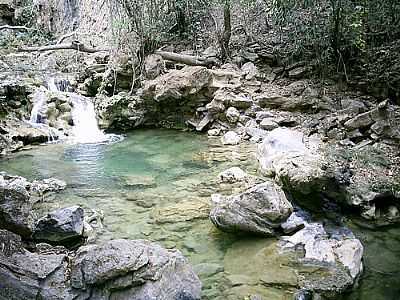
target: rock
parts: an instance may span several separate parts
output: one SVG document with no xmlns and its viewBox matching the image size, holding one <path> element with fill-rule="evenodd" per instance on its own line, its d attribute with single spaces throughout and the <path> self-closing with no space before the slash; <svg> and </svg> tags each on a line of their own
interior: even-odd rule
<svg viewBox="0 0 400 300">
<path fill-rule="evenodd" d="M 256 115 L 255 117 L 257 122 L 261 122 L 264 118 L 270 118 L 274 117 L 274 114 L 272 112 L 266 111 L 258 111 L 257 113 L 256 111 Z"/>
<path fill-rule="evenodd" d="M 210 205 L 208 202 L 199 200 L 194 201 L 192 200 L 187 200 L 177 203 L 166 206 L 158 207 L 154 208 L 152 212 L 152 217 L 156 223 L 160 224 L 182 222 L 189 221 L 199 219 L 207 219 L 210 209 Z"/>
<path fill-rule="evenodd" d="M 308 111 L 314 107 L 317 102 L 316 97 L 313 97 L 304 95 L 300 97 L 286 97 L 279 94 L 273 90 L 269 91 L 265 91 L 254 98 L 254 100 L 260 107 L 265 108 L 270 108 L 279 109 L 285 111 Z"/>
<path fill-rule="evenodd" d="M 239 135 L 233 131 L 228 131 L 228 132 L 224 134 L 224 135 L 221 139 L 222 144 L 227 145 L 236 145 L 240 143 L 241 139 Z"/>
<path fill-rule="evenodd" d="M 143 103 L 143 100 L 136 96 L 131 96 L 126 93 L 122 92 L 109 98 L 103 95 L 98 96 L 95 100 L 95 107 L 97 114 L 100 128 L 112 128 L 121 129 L 136 128 L 144 123 L 146 110 Z"/>
<path fill-rule="evenodd" d="M 229 107 L 226 112 L 226 117 L 228 121 L 229 122 L 233 124 L 237 123 L 239 120 L 240 115 L 239 111 L 235 108 L 233 107 Z"/>
<path fill-rule="evenodd" d="M 207 134 L 209 135 L 207 136 L 219 136 L 221 132 L 221 129 L 212 129 L 208 130 Z"/>
<path fill-rule="evenodd" d="M 220 182 L 227 183 L 233 183 L 237 182 L 242 181 L 249 177 L 249 175 L 241 169 L 238 167 L 233 167 L 231 168 L 226 170 L 222 172 L 218 175 Z"/>
<path fill-rule="evenodd" d="M 102 296 L 109 292 L 112 299 L 158 299 L 162 300 L 179 299 L 195 300 L 200 299 L 201 285 L 200 281 L 180 252 L 176 250 L 165 250 L 156 244 L 141 240 L 136 241 L 124 240 L 113 240 L 105 244 L 88 246 L 80 248 L 72 262 L 71 275 L 71 284 L 73 288 L 81 290 L 89 290 L 93 299 L 106 299 Z"/>
<path fill-rule="evenodd" d="M 292 233 L 301 229 L 305 227 L 306 224 L 308 224 L 307 222 L 301 214 L 297 212 L 293 212 L 285 222 L 281 224 L 281 228 L 283 229 L 283 232 L 287 234 Z"/>
<path fill-rule="evenodd" d="M 158 299 L 162 300 L 179 299 L 196 300 L 200 299 L 201 287 L 200 281 L 186 260 L 178 250 L 167 250 L 156 244 L 143 240 L 113 240 L 101 245 L 93 245 L 82 247 L 73 255 L 67 257 L 66 250 L 38 245 L 38 253 L 32 253 L 25 250 L 22 246 L 18 236 L 0 231 L 0 244 L 8 246 L 0 248 L 0 274 L 1 284 L 0 297 L 4 296 L 8 299 L 52 299 L 56 300 L 69 299 L 85 299 L 89 298 L 103 300 L 112 298 L 117 300 L 130 299 Z"/>
<path fill-rule="evenodd" d="M 31 212 L 33 204 L 30 200 L 30 195 L 26 189 L 28 182 L 22 178 L 18 177 L 7 179 L 0 175 L 0 229 L 6 229 L 14 233 L 16 233 L 26 238 L 30 236 L 33 230 L 33 223 L 34 221 Z"/>
<path fill-rule="evenodd" d="M 353 118 L 345 122 L 344 125 L 348 130 L 351 130 L 368 127 L 377 121 L 386 120 L 387 116 L 387 102 L 385 101 L 380 103 L 379 103 L 377 107 L 371 110 L 364 113 L 359 114 Z"/>
<path fill-rule="evenodd" d="M 207 88 L 211 78 L 211 74 L 206 67 L 194 66 L 187 66 L 180 70 L 173 70 L 153 80 L 144 82 L 143 97 L 148 100 L 153 101 L 160 102 L 173 99 L 177 100 L 181 100 L 190 96 L 197 95 L 202 89 Z"/>
<path fill-rule="evenodd" d="M 259 72 L 256 66 L 251 62 L 247 62 L 241 67 L 242 75 L 246 80 L 252 80 L 259 76 Z"/>
<path fill-rule="evenodd" d="M 207 113 L 196 126 L 196 130 L 200 132 L 202 131 L 214 121 L 214 117 L 213 114 L 209 113 Z"/>
<path fill-rule="evenodd" d="M 71 206 L 73 207 L 62 208 L 49 213 L 48 215 L 38 220 L 36 224 L 33 236 L 34 239 L 39 240 L 56 243 L 67 243 L 76 240 L 82 239 L 83 235 L 84 223 L 84 212 L 82 208 L 78 206 Z"/>
<path fill-rule="evenodd" d="M 238 109 L 246 109 L 252 106 L 253 102 L 250 96 L 246 94 L 240 93 L 238 93 L 233 90 L 226 88 L 221 88 L 215 92 L 213 100 L 221 102 L 219 103 L 224 103 L 225 106 L 231 106 Z"/>
<path fill-rule="evenodd" d="M 154 54 L 150 54 L 152 55 L 147 56 L 144 63 L 144 73 L 146 77 L 147 78 L 152 80 L 159 76 L 164 72 L 165 68 L 165 64 L 163 59 L 160 55 Z"/>
<path fill-rule="evenodd" d="M 214 98 L 211 102 L 206 105 L 206 109 L 207 109 L 209 113 L 213 114 L 217 114 L 222 112 L 225 110 L 225 106 L 222 101 L 215 99 Z"/>
<path fill-rule="evenodd" d="M 284 128 L 278 128 L 271 131 L 265 138 L 262 143 L 258 148 L 258 158 L 261 168 L 264 173 L 269 173 L 273 172 L 273 163 L 283 157 L 290 154 L 297 155 L 305 155 L 307 151 L 305 146 L 303 142 L 303 134 L 297 131 L 292 130 Z"/>
<path fill-rule="evenodd" d="M 279 126 L 274 120 L 274 119 L 269 118 L 265 118 L 260 122 L 260 126 L 262 129 L 270 131 L 279 127 Z"/>
<path fill-rule="evenodd" d="M 37 194 L 42 195 L 47 192 L 57 192 L 65 189 L 67 185 L 66 182 L 55 178 L 47 178 L 49 179 L 37 180 L 33 181 L 31 185 L 31 191 L 34 192 L 39 193 Z"/>
<path fill-rule="evenodd" d="M 202 52 L 201 56 L 209 58 L 215 58 L 213 57 L 217 58 L 219 56 L 219 52 L 217 48 L 213 46 L 211 46 L 207 48 Z"/>
<path fill-rule="evenodd" d="M 347 240 L 340 241 L 336 244 L 335 249 L 335 254 L 339 262 L 343 264 L 349 271 L 351 276 L 355 278 L 361 274 L 363 269 L 362 261 L 363 253 L 363 247 L 361 243 L 358 239 L 345 239 Z"/>
<path fill-rule="evenodd" d="M 137 175 L 125 175 L 123 178 L 124 184 L 129 187 L 141 187 L 139 188 L 148 187 L 152 187 L 156 186 L 156 181 L 154 177 L 153 176 Z"/>
<path fill-rule="evenodd" d="M 304 77 L 308 71 L 307 67 L 297 67 L 297 68 L 290 70 L 288 74 L 289 78 L 293 78 L 298 79 Z"/>
<path fill-rule="evenodd" d="M 282 237 L 282 247 L 294 249 L 300 245 L 304 246 L 304 258 L 309 260 L 332 264 L 334 265 L 339 263 L 346 269 L 353 280 L 361 274 L 363 268 L 362 263 L 363 247 L 359 240 L 354 238 L 352 235 L 348 236 L 338 236 L 329 238 L 329 236 L 321 224 L 315 223 L 307 223 L 304 228 L 293 235 L 289 237 Z"/>
<path fill-rule="evenodd" d="M 217 202 L 215 196 L 210 214 L 210 218 L 214 225 L 224 231 L 242 231 L 265 235 L 274 235 L 275 231 L 289 216 L 293 210 L 292 206 L 281 189 L 275 184 L 270 181 L 257 185 L 238 195 L 227 197 L 220 197 Z"/>
</svg>

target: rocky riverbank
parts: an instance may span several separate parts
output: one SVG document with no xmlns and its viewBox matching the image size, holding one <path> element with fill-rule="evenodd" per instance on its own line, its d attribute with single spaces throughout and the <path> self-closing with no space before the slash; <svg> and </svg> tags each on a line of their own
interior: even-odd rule
<svg viewBox="0 0 400 300">
<path fill-rule="evenodd" d="M 87 103 L 93 103 L 100 126 L 107 130 L 128 130 L 149 126 L 185 129 L 202 132 L 221 147 L 252 146 L 242 156 L 247 161 L 255 154 L 260 167 L 257 176 L 247 174 L 238 167 L 222 172 L 219 177 L 222 193 L 212 195 L 206 190 L 210 203 L 189 201 L 153 211 L 154 222 L 161 224 L 208 218 L 218 229 L 238 235 L 256 235 L 278 239 L 249 246 L 239 242 L 225 257 L 230 297 L 246 294 L 256 298 L 262 288 L 286 289 L 296 299 L 332 299 L 356 286 L 363 270 L 363 245 L 344 225 L 345 218 L 351 218 L 368 227 L 378 227 L 396 224 L 400 221 L 398 145 L 400 138 L 398 127 L 400 112 L 399 107 L 387 101 L 379 102 L 372 97 L 350 92 L 339 92 L 334 85 L 279 76 L 283 70 L 270 68 L 261 72 L 254 63 L 247 61 L 240 66 L 227 64 L 211 69 L 200 66 L 177 66 L 168 70 L 163 59 L 155 54 L 147 58 L 145 67 L 147 78 L 141 82 L 140 87 L 130 91 L 126 64 L 116 69 L 112 81 L 107 56 L 82 55 L 82 71 L 74 76 L 48 73 L 29 80 L 28 71 L 20 76 L 2 81 L 0 88 L 2 103 L 1 150 L 4 155 L 28 145 L 46 142 L 52 138 L 69 139 L 77 125 L 73 119 L 74 97 L 83 97 Z M 64 207 L 42 216 L 32 214 L 32 207 L 47 194 L 66 187 L 61 181 L 29 182 L 24 178 L 3 174 L 1 179 L 0 222 L 2 246 L 0 275 L 7 294 L 0 292 L 3 299 L 32 299 L 39 296 L 45 299 L 145 299 L 152 297 L 159 299 L 200 299 L 201 283 L 179 250 L 167 250 L 151 242 L 139 240 L 114 240 L 98 245 L 90 244 L 95 228 L 89 223 L 99 219 L 86 217 L 80 206 Z M 43 98 L 43 107 L 36 115 L 41 127 L 31 126 L 31 110 Z M 152 180 L 128 179 L 125 184 L 153 186 Z M 251 263 L 235 261 L 236 252 L 248 253 Z M 233 151 L 207 153 L 202 160 L 213 160 L 213 155 L 227 156 Z M 56 71 L 59 57 L 55 55 L 45 61 Z M 196 272 L 210 272 L 210 266 L 197 267 Z M 14 61 L 9 54 L 1 58 L 10 65 Z M 58 88 L 54 90 L 48 84 L 53 81 Z"/>
</svg>

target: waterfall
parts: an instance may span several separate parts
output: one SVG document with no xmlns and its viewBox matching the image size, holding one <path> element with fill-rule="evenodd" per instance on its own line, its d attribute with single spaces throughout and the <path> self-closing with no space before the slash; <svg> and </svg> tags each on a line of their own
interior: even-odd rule
<svg viewBox="0 0 400 300">
<path fill-rule="evenodd" d="M 109 137 L 100 130 L 98 126 L 95 112 L 93 103 L 87 98 L 74 93 L 68 93 L 73 106 L 72 112 L 72 116 L 74 124 L 72 131 L 73 135 L 73 141 L 79 143 L 96 143 L 108 141 Z"/>
<path fill-rule="evenodd" d="M 42 90 L 38 90 L 34 93 L 33 98 L 33 102 L 34 102 L 30 117 L 30 123 L 33 124 L 41 124 L 43 120 L 43 116 L 47 106 L 47 97 L 44 91 Z"/>
<path fill-rule="evenodd" d="M 29 121 L 32 126 L 45 130 L 48 134 L 51 142 L 54 138 L 54 133 L 57 132 L 56 129 L 51 127 L 46 124 L 46 113 L 48 106 L 47 102 L 49 98 L 46 92 L 59 93 L 67 97 L 68 100 L 72 107 L 71 113 L 73 122 L 72 131 L 68 141 L 75 143 L 93 143 L 114 142 L 119 140 L 122 138 L 116 135 L 104 134 L 99 128 L 97 122 L 94 106 L 90 99 L 72 92 L 69 92 L 70 88 L 69 81 L 65 80 L 57 81 L 53 78 L 47 79 L 47 89 L 43 88 L 36 91 L 33 97 L 34 104 L 31 112 L 30 121 Z"/>
</svg>

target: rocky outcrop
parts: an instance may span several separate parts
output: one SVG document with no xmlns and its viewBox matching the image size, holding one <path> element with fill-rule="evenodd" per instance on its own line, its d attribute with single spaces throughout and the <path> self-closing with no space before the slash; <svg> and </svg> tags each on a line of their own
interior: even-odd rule
<svg viewBox="0 0 400 300">
<path fill-rule="evenodd" d="M 0 298 L 14 300 L 19 299 L 23 300 L 38 299 L 100 299 L 181 299 L 193 300 L 200 299 L 201 283 L 181 253 L 176 250 L 165 250 L 156 244 L 142 240 L 114 240 L 101 245 L 94 245 L 82 247 L 71 257 L 63 248 L 52 248 L 45 245 L 39 245 L 36 253 L 31 253 L 24 249 L 19 237 L 4 230 L 0 230 L 0 244 L 4 246 L 0 250 L 0 277 L 1 281 Z"/>
<path fill-rule="evenodd" d="M 108 129 L 118 129 L 135 128 L 143 124 L 145 120 L 145 115 L 146 111 L 143 104 L 143 100 L 138 97 L 129 95 L 121 92 L 119 94 L 109 97 L 102 95 L 98 96 L 95 101 L 95 108 L 97 113 L 99 125 L 101 128 Z"/>
<path fill-rule="evenodd" d="M 365 149 L 357 150 L 351 150 L 333 145 L 323 145 L 319 139 L 311 138 L 305 138 L 302 133 L 288 129 L 282 129 L 278 128 L 270 132 L 259 146 L 258 153 L 258 158 L 262 172 L 267 175 L 273 177 L 282 184 L 283 188 L 292 195 L 295 200 L 302 205 L 314 211 L 320 211 L 326 206 L 329 211 L 332 202 L 338 204 L 344 208 L 350 208 L 352 212 L 358 211 L 359 215 L 376 225 L 386 225 L 400 221 L 399 207 L 400 209 L 399 195 L 395 192 L 400 180 L 393 172 L 396 165 L 392 159 L 386 154 L 376 152 L 379 146 L 365 146 Z M 375 169 L 375 175 L 371 177 L 370 171 Z"/>
<path fill-rule="evenodd" d="M 210 218 L 214 225 L 224 231 L 237 232 L 247 232 L 269 236 L 274 235 L 276 230 L 278 230 L 281 224 L 286 221 L 293 209 L 291 204 L 287 199 L 283 191 L 277 185 L 269 181 L 255 186 L 238 195 L 226 197 L 219 195 L 214 195 L 212 198 L 213 202 L 210 214 Z"/>
</svg>

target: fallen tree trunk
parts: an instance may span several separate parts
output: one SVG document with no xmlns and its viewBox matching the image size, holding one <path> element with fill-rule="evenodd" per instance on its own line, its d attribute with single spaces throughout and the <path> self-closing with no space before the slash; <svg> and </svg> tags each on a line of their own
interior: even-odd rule
<svg viewBox="0 0 400 300">
<path fill-rule="evenodd" d="M 23 52 L 40 52 L 56 50 L 74 50 L 82 52 L 90 53 L 94 53 L 104 51 L 109 51 L 106 49 L 97 49 L 88 47 L 83 44 L 79 42 L 75 41 L 75 42 L 63 44 L 50 45 L 46 46 L 34 47 L 22 47 L 18 49 L 18 51 Z"/>
<path fill-rule="evenodd" d="M 208 66 L 215 65 L 219 62 L 214 58 L 207 58 L 196 56 L 187 55 L 157 50 L 155 53 L 156 54 L 160 55 L 163 59 L 172 61 L 188 65 L 197 66 Z"/>
<path fill-rule="evenodd" d="M 0 25 L 0 30 L 16 30 L 25 31 L 34 30 L 31 28 L 29 28 L 25 26 L 16 26 L 6 25 L 2 25 L 1 27 Z"/>
</svg>

